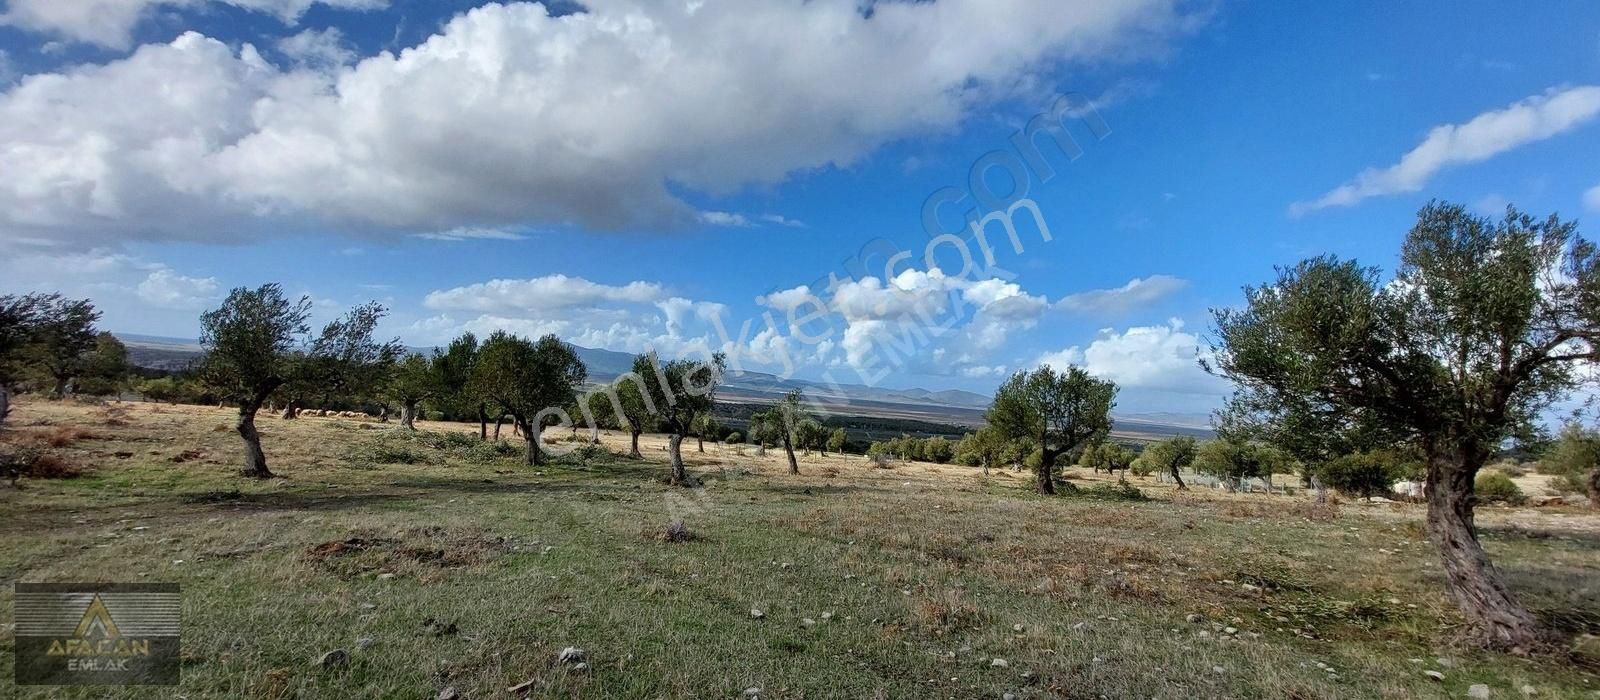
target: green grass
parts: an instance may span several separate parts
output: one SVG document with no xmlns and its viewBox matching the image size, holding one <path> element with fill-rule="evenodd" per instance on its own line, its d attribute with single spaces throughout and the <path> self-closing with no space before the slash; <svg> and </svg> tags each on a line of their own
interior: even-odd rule
<svg viewBox="0 0 1600 700">
<path fill-rule="evenodd" d="M 100 428 L 89 408 L 27 404 L 19 414 L 20 432 L 82 421 L 98 434 L 64 449 L 89 475 L 0 490 L 0 575 L 8 581 L 164 581 L 183 585 L 185 697 L 430 697 L 448 685 L 468 698 L 507 697 L 506 688 L 530 681 L 530 697 L 733 698 L 755 686 L 768 698 L 1171 697 L 1462 697 L 1477 682 L 1508 698 L 1530 684 L 1544 697 L 1591 696 L 1600 678 L 1559 658 L 1519 659 L 1452 646 L 1458 625 L 1414 507 L 1346 507 L 1336 513 L 1284 496 L 1184 495 L 1135 479 L 1151 502 L 1029 495 L 1025 476 L 919 464 L 872 470 L 861 458 L 806 458 L 799 478 L 784 474 L 777 455 L 689 454 L 706 485 L 690 491 L 665 487 L 662 455 L 651 441 L 643 463 L 616 457 L 572 458 L 535 470 L 519 465 L 520 443 L 500 454 L 436 432 L 413 436 L 329 420 L 262 421 L 272 466 L 286 478 L 259 483 L 234 476 L 235 446 L 224 411 L 136 406 L 126 426 Z M 1531 526 L 1509 509 L 1484 516 L 1486 545 L 1526 601 L 1569 631 L 1600 628 L 1600 540 L 1593 517 L 1572 511 L 1555 527 Z M 0 672 L 4 696 L 106 697 L 106 689 L 12 688 L 8 666 Z M 567 645 L 586 649 L 590 668 L 576 672 L 555 660 Z M 351 652 L 349 666 L 322 670 L 315 658 L 336 647 Z M 670 544 L 660 534 L 680 518 L 696 537 Z M 171 697 L 172 688 L 117 689 L 117 697 Z M 1447 674 L 1442 685 L 1421 674 L 1430 668 Z"/>
</svg>

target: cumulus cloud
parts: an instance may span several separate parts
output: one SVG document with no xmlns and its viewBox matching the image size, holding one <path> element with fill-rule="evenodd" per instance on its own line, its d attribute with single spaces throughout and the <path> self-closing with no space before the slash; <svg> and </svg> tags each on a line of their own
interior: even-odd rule
<svg viewBox="0 0 1600 700">
<path fill-rule="evenodd" d="M 1207 350 L 1196 336 L 1183 330 L 1184 324 L 1180 319 L 1171 319 L 1166 325 L 1131 327 L 1120 333 L 1113 329 L 1106 329 L 1084 350 L 1076 346 L 1042 355 L 1036 362 L 1060 369 L 1073 365 L 1081 366 L 1094 375 L 1114 381 L 1121 387 L 1158 390 L 1181 393 L 1215 394 L 1222 385 L 1220 380 L 1208 374 L 1198 366 L 1198 360 Z"/>
<path fill-rule="evenodd" d="M 851 164 L 885 142 L 954 128 L 979 105 L 1058 67 L 1135 55 L 1185 23 L 1172 0 L 942 0 L 936 3 L 876 3 L 869 14 L 854 0 L 663 3 L 635 0 L 593 0 L 583 12 L 552 18 L 541 4 L 490 4 L 459 15 L 418 46 L 325 71 L 275 67 L 248 43 L 236 48 L 196 33 L 140 48 L 122 60 L 29 77 L 0 96 L 0 173 L 0 230 L 81 245 L 139 239 L 212 239 L 328 227 L 360 233 L 444 231 L 574 223 L 587 228 L 664 228 L 697 222 L 698 214 L 676 192 L 719 194 L 780 181 L 796 171 Z M 13 4 L 9 22 L 56 27 L 80 26 L 76 19 L 50 16 L 53 7 L 106 4 L 108 14 L 152 3 L 31 1 Z M 292 17 L 308 0 L 229 0 Z M 115 39 L 121 31 L 101 28 L 76 34 Z"/>
<path fill-rule="evenodd" d="M 527 279 L 497 279 L 482 283 L 431 292 L 424 297 L 424 307 L 435 310 L 456 310 L 482 312 L 536 312 L 591 307 L 604 303 L 652 303 L 664 297 L 666 292 L 660 285 L 639 280 L 618 286 L 595 283 L 583 278 L 557 274 L 549 276 Z"/>
<path fill-rule="evenodd" d="M 154 306 L 177 309 L 198 309 L 217 298 L 219 283 L 215 277 L 200 278 L 183 276 L 166 269 L 158 269 L 151 272 L 136 288 L 137 295 L 142 300 Z"/>
<path fill-rule="evenodd" d="M 1067 296 L 1055 303 L 1055 308 L 1076 313 L 1093 313 L 1103 315 L 1120 315 L 1149 305 L 1187 286 L 1187 281 L 1180 278 L 1164 275 L 1154 275 L 1143 278 L 1135 278 L 1120 287 L 1086 291 Z"/>
<path fill-rule="evenodd" d="M 182 8 L 203 6 L 208 0 L 8 0 L 6 12 L 0 13 L 0 24 L 61 37 L 69 40 L 121 49 L 131 45 L 133 31 L 140 21 L 159 8 Z M 272 15 L 287 24 L 294 24 L 314 3 L 336 8 L 362 10 L 382 8 L 387 5 L 387 0 L 209 0 L 252 11 Z"/>
<path fill-rule="evenodd" d="M 800 228 L 805 226 L 804 222 L 786 217 L 779 214 L 767 214 L 760 217 L 763 221 L 781 226 L 789 227 Z"/>
<path fill-rule="evenodd" d="M 1483 113 L 1464 123 L 1443 125 L 1432 128 L 1420 144 L 1405 154 L 1393 166 L 1365 170 L 1349 182 L 1334 189 L 1314 200 L 1294 203 L 1289 209 L 1292 216 L 1330 207 L 1350 206 L 1370 197 L 1421 190 L 1436 173 L 1451 166 L 1481 161 L 1526 144 L 1550 138 L 1582 125 L 1600 114 L 1600 86 L 1589 85 L 1552 90 L 1519 101 L 1502 109 Z"/>
</svg>

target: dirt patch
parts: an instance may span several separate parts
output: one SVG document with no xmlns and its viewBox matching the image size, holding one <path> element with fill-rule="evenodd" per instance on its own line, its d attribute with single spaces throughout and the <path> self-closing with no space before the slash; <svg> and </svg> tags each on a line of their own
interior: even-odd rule
<svg viewBox="0 0 1600 700">
<path fill-rule="evenodd" d="M 306 558 L 317 567 L 343 578 L 353 578 L 369 575 L 388 577 L 408 576 L 427 581 L 435 579 L 443 572 L 482 565 L 515 548 L 515 544 L 505 537 L 493 536 L 479 530 L 428 527 L 413 528 L 390 534 L 363 533 L 318 544 L 306 550 Z"/>
</svg>

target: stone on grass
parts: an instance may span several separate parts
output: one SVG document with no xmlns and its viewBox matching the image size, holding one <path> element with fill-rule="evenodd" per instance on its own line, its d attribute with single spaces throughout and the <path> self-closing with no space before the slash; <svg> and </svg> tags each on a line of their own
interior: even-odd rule
<svg viewBox="0 0 1600 700">
<path fill-rule="evenodd" d="M 558 661 L 562 663 L 571 664 L 576 664 L 584 661 L 586 656 L 584 649 L 569 646 L 563 649 L 558 656 Z"/>
<path fill-rule="evenodd" d="M 1475 700 L 1488 700 L 1491 696 L 1491 692 L 1489 686 L 1485 684 L 1473 684 L 1468 688 L 1467 696 Z"/>
<path fill-rule="evenodd" d="M 446 687 L 437 694 L 436 700 L 459 700 L 460 696 L 454 687 Z"/>
<path fill-rule="evenodd" d="M 1203 621 L 1203 617 L 1199 614 L 1191 613 L 1186 616 L 1186 622 L 1191 624 L 1195 624 L 1199 623 Z"/>
<path fill-rule="evenodd" d="M 1001 658 L 993 658 L 991 661 L 991 667 L 1004 668 L 1009 666 L 1008 660 Z"/>
<path fill-rule="evenodd" d="M 764 612 L 759 609 L 753 608 L 750 611 L 750 616 L 753 618 L 759 619 L 764 617 Z"/>
<path fill-rule="evenodd" d="M 355 644 L 358 649 L 364 650 L 372 646 L 375 642 L 373 638 L 368 637 L 364 638 L 359 638 Z"/>
<path fill-rule="evenodd" d="M 1438 671 L 1432 670 L 1428 670 L 1423 672 L 1425 676 L 1437 682 L 1443 682 L 1445 678 L 1444 674 Z"/>
<path fill-rule="evenodd" d="M 749 687 L 743 691 L 743 697 L 748 698 L 759 698 L 762 692 L 762 688 L 758 687 Z"/>
<path fill-rule="evenodd" d="M 319 658 L 318 665 L 324 668 L 329 668 L 346 665 L 349 659 L 349 655 L 347 651 L 343 649 L 335 649 L 322 654 Z"/>
</svg>

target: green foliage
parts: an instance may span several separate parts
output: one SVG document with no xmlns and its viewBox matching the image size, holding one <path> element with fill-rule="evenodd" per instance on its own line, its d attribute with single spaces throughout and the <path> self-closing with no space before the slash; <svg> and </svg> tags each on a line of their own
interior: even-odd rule
<svg viewBox="0 0 1600 700">
<path fill-rule="evenodd" d="M 304 296 L 294 303 L 285 298 L 278 284 L 266 284 L 256 289 L 234 288 L 221 306 L 202 315 L 200 342 L 207 352 L 198 374 L 204 382 L 225 397 L 253 410 L 265 401 L 270 394 L 292 379 L 297 365 L 293 351 L 309 331 L 310 298 Z"/>
<path fill-rule="evenodd" d="M 835 428 L 829 435 L 826 441 L 826 449 L 836 453 L 842 453 L 845 449 L 848 442 L 848 434 L 844 428 Z"/>
<path fill-rule="evenodd" d="M 1074 496 L 1104 501 L 1141 502 L 1152 500 L 1138 488 L 1126 482 L 1119 482 L 1114 484 L 1104 483 L 1078 488 L 1070 492 Z"/>
<path fill-rule="evenodd" d="M 943 437 L 936 436 L 928 438 L 922 441 L 921 450 L 921 457 L 924 461 L 942 464 L 950 462 L 954 456 L 955 452 L 953 444 Z"/>
<path fill-rule="evenodd" d="M 543 428 L 556 424 L 561 420 L 557 411 L 574 400 L 577 389 L 587 377 L 587 370 L 572 348 L 553 335 L 547 335 L 533 342 L 501 331 L 493 334 L 483 343 L 473 370 L 470 386 L 474 392 L 498 406 L 518 423 L 530 443 L 537 445 L 536 437 Z M 536 458 L 538 452 L 530 449 L 530 459 Z"/>
<path fill-rule="evenodd" d="M 1053 470 L 1057 455 L 1071 452 L 1082 444 L 1098 439 L 1109 433 L 1111 426 L 1110 410 L 1115 406 L 1116 384 L 1096 378 L 1082 368 L 1070 367 L 1062 373 L 1045 364 L 1030 372 L 1017 372 L 1000 386 L 986 416 L 987 422 L 1008 438 L 1032 440 L 1040 453 L 1036 471 L 1036 486 L 1041 493 L 1053 493 Z"/>
<path fill-rule="evenodd" d="M 1175 475 L 1192 465 L 1198 453 L 1197 441 L 1192 437 L 1186 436 L 1177 436 L 1148 446 L 1142 453 L 1140 459 L 1150 471 Z"/>
<path fill-rule="evenodd" d="M 1374 450 L 1334 458 L 1314 467 L 1312 473 L 1326 486 L 1335 489 L 1348 496 L 1364 498 L 1388 494 L 1395 482 L 1414 477 L 1420 467 L 1420 461 L 1398 450 Z"/>
<path fill-rule="evenodd" d="M 743 442 L 744 435 L 737 431 L 732 431 L 726 436 L 725 441 L 726 444 L 733 445 Z"/>
<path fill-rule="evenodd" d="M 1245 479 L 1256 478 L 1269 480 L 1275 474 L 1292 472 L 1294 464 L 1287 454 L 1269 445 L 1257 442 L 1248 442 L 1227 438 L 1206 442 L 1200 446 L 1193 464 L 1196 471 L 1238 483 Z"/>
<path fill-rule="evenodd" d="M 1556 440 L 1541 458 L 1538 465 L 1538 471 L 1546 474 L 1566 476 L 1584 475 L 1600 467 L 1600 432 L 1588 429 L 1575 422 L 1569 422 L 1561 430 Z"/>
<path fill-rule="evenodd" d="M 1521 504 L 1524 500 L 1524 495 L 1521 490 L 1510 477 L 1500 471 L 1484 471 L 1477 476 L 1474 483 L 1474 490 L 1479 500 L 1485 502 L 1496 502 L 1510 504 Z"/>
<path fill-rule="evenodd" d="M 108 332 L 101 332 L 96 336 L 94 348 L 83 361 L 82 373 L 77 379 L 76 393 L 94 396 L 101 396 L 119 394 L 127 388 L 130 369 L 127 350 L 124 344 L 112 334 Z"/>
</svg>

